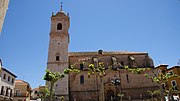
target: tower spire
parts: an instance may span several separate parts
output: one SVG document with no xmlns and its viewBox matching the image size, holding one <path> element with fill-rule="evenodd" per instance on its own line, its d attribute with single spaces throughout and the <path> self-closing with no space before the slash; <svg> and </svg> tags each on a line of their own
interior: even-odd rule
<svg viewBox="0 0 180 101">
<path fill-rule="evenodd" d="M 63 2 L 61 2 L 61 6 L 60 11 L 62 11 L 62 6 Z"/>
</svg>

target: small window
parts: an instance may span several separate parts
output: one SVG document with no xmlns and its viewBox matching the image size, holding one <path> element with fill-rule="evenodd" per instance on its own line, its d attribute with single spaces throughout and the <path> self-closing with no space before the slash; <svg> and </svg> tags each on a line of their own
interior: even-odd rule
<svg viewBox="0 0 180 101">
<path fill-rule="evenodd" d="M 13 77 L 11 82 L 14 83 L 14 80 Z"/>
<path fill-rule="evenodd" d="M 59 23 L 57 25 L 57 30 L 62 30 L 62 25 L 63 24 Z"/>
<path fill-rule="evenodd" d="M 8 76 L 8 81 L 10 81 L 10 76 Z"/>
<path fill-rule="evenodd" d="M 127 82 L 129 82 L 129 77 L 127 73 L 126 76 Z"/>
<path fill-rule="evenodd" d="M 17 89 L 15 93 L 17 95 L 15 96 L 20 96 L 21 94 L 21 90 Z"/>
<path fill-rule="evenodd" d="M 80 76 L 80 84 L 84 84 L 84 76 L 82 76 L 84 75 Z"/>
<path fill-rule="evenodd" d="M 56 56 L 56 61 L 59 61 L 59 56 Z"/>
<path fill-rule="evenodd" d="M 82 62 L 80 65 L 80 70 L 83 70 L 84 66 Z"/>
<path fill-rule="evenodd" d="M 6 75 L 5 73 L 3 79 L 6 79 Z"/>
</svg>

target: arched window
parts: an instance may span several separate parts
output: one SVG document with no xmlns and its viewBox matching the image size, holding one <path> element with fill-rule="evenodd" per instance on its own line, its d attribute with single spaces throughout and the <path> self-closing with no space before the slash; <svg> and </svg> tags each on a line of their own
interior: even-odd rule
<svg viewBox="0 0 180 101">
<path fill-rule="evenodd" d="M 84 84 L 84 76 L 82 74 L 80 77 L 80 84 Z"/>
<path fill-rule="evenodd" d="M 4 95 L 8 96 L 8 89 L 10 88 L 6 88 L 6 94 Z"/>
<path fill-rule="evenodd" d="M 62 30 L 62 25 L 63 24 L 59 23 L 57 25 L 57 30 Z"/>
<path fill-rule="evenodd" d="M 4 86 L 2 86 L 1 89 L 1 93 L 0 94 L 3 95 L 4 95 Z"/>
</svg>

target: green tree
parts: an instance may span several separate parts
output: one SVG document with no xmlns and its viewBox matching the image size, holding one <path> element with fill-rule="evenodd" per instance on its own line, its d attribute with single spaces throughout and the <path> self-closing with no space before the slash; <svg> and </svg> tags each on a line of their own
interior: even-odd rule
<svg viewBox="0 0 180 101">
<path fill-rule="evenodd" d="M 49 97 L 50 93 L 49 89 L 47 88 L 49 87 L 44 86 L 46 87 L 39 87 L 39 96 L 41 99 L 41 101 L 44 101 L 45 98 Z"/>
<path fill-rule="evenodd" d="M 50 82 L 50 91 L 49 89 L 50 92 L 49 97 L 49 101 L 52 101 L 53 95 L 53 89 L 55 82 L 56 82 L 61 79 L 65 76 L 64 73 L 60 74 L 59 72 L 51 72 L 50 70 L 46 70 L 46 74 L 44 76 L 44 80 L 45 80 L 49 82 Z"/>
</svg>

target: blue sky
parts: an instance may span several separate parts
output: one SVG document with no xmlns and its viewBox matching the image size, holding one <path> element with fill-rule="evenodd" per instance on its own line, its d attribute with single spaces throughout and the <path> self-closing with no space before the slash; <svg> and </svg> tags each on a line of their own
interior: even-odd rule
<svg viewBox="0 0 180 101">
<path fill-rule="evenodd" d="M 63 6 L 63 10 L 70 13 L 71 26 L 69 31 L 70 37 L 69 51 L 73 52 L 76 51 L 96 51 L 100 49 L 107 51 L 123 51 L 148 52 L 154 61 L 155 66 L 162 64 L 168 64 L 171 66 L 177 65 L 177 63 L 180 58 L 180 0 L 64 0 Z M 10 0 L 9 8 L 7 12 L 6 17 L 3 28 L 0 38 L 0 57 L 3 61 L 3 66 L 10 70 L 12 72 L 17 75 L 17 79 L 22 79 L 30 83 L 33 88 L 40 85 L 44 85 L 44 81 L 42 79 L 45 72 L 46 67 L 48 50 L 50 27 L 50 19 L 52 12 L 58 12 L 60 9 L 60 0 Z"/>
</svg>

